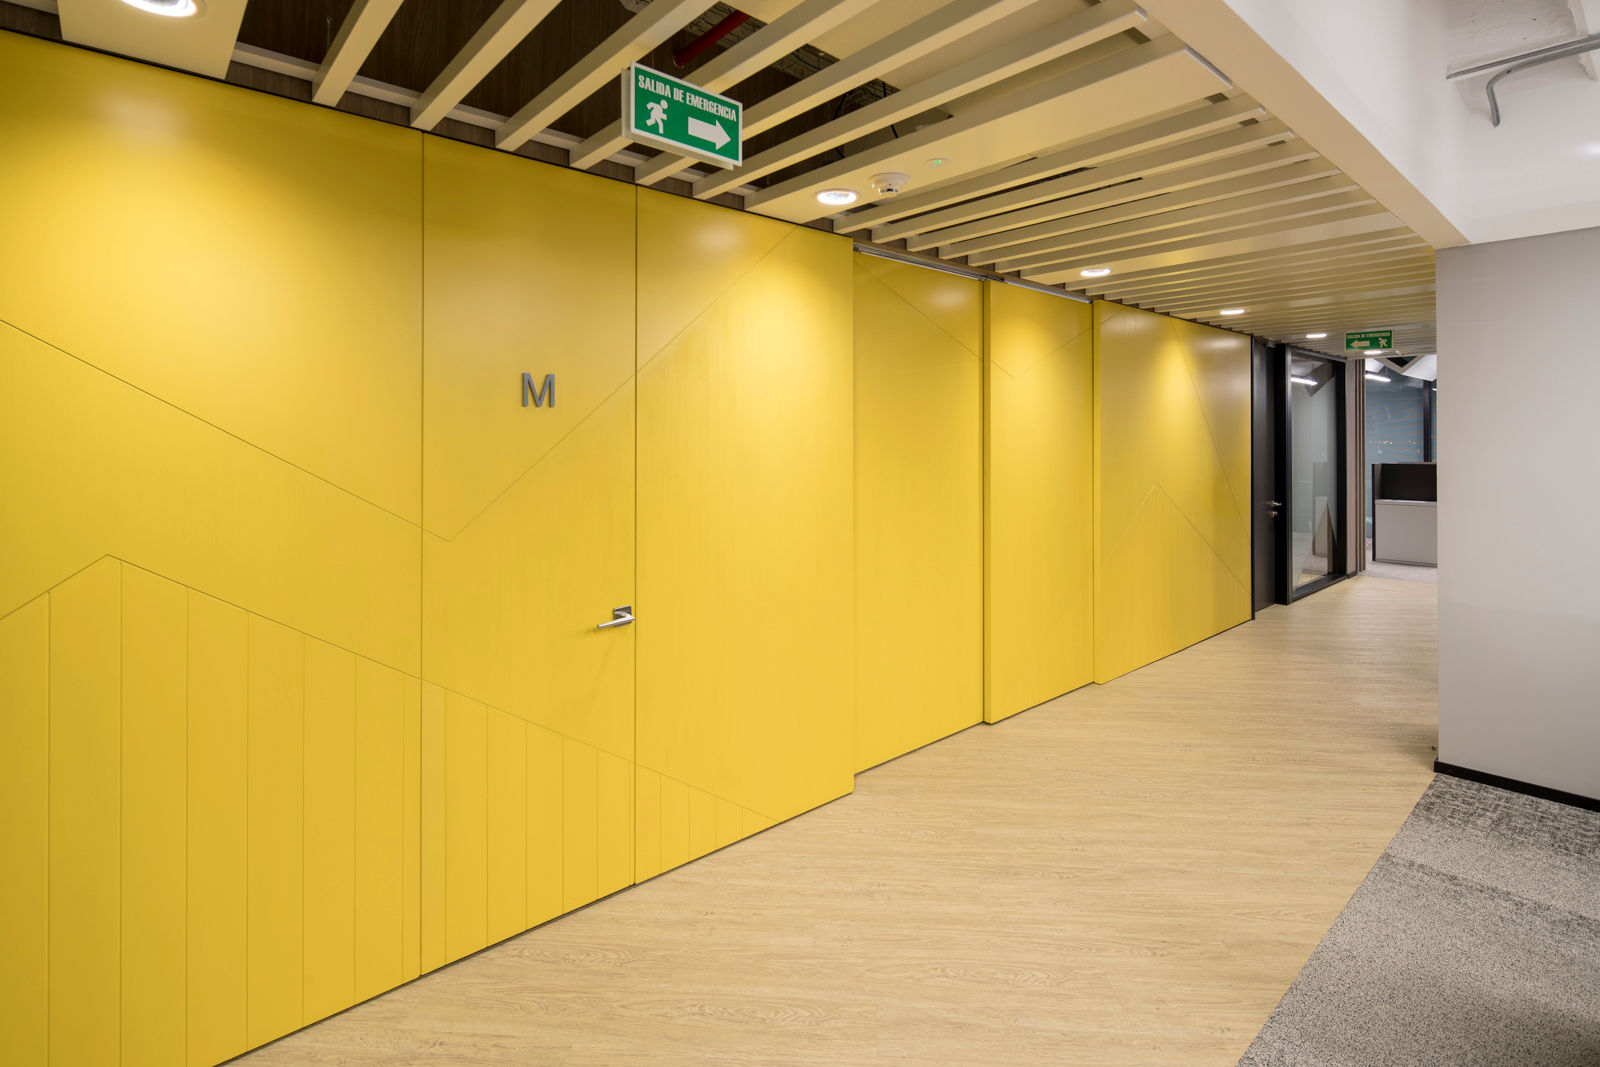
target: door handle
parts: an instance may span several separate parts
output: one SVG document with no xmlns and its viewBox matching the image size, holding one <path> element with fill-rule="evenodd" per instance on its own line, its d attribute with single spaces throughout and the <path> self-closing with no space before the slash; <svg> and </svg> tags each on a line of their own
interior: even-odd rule
<svg viewBox="0 0 1600 1067">
<path fill-rule="evenodd" d="M 598 624 L 597 629 L 606 629 L 629 625 L 636 621 L 631 605 L 625 605 L 613 609 L 611 620 Z"/>
<path fill-rule="evenodd" d="M 1284 505 L 1280 502 L 1276 501 L 1269 501 L 1267 505 L 1271 508 L 1280 508 Z"/>
</svg>

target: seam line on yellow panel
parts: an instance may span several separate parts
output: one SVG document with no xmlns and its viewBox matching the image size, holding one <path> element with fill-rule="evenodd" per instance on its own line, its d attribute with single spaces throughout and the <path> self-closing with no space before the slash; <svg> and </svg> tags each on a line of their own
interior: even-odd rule
<svg viewBox="0 0 1600 1067">
<path fill-rule="evenodd" d="M 1090 325 L 1080 330 L 1070 338 L 1025 366 L 1012 371 L 997 362 L 994 364 L 1014 380 L 1018 378 L 1023 374 L 1048 361 L 1078 342 L 1086 335 L 1092 333 L 1092 320 Z"/>
<path fill-rule="evenodd" d="M 923 309 L 869 268 L 866 269 L 867 277 L 915 312 L 919 316 L 954 341 L 965 351 L 976 359 L 981 359 L 981 351 L 977 351 L 943 325 L 928 315 Z M 908 269 L 926 269 L 924 268 L 908 267 Z M 974 284 L 982 284 L 975 281 Z"/>
<path fill-rule="evenodd" d="M 57 352 L 112 380 L 116 381 L 166 407 L 245 445 L 250 449 L 290 467 L 410 526 L 420 528 L 420 523 L 372 501 L 328 478 L 279 455 L 227 429 L 81 357 L 7 320 L 0 319 L 0 324 Z"/>
<path fill-rule="evenodd" d="M 1197 376 L 1190 360 L 1187 347 L 1180 342 L 1178 347 L 1183 364 L 1190 381 L 1196 404 L 1200 411 L 1217 464 L 1241 524 L 1248 530 L 1246 510 L 1242 508 L 1233 486 L 1226 462 L 1221 455 L 1209 414 L 1201 394 Z M 1176 331 L 1182 328 L 1175 326 L 1168 327 Z"/>
<path fill-rule="evenodd" d="M 555 441 L 527 467 L 508 483 L 490 500 L 448 538 L 424 528 L 424 532 L 444 543 L 452 543 L 510 492 L 570 437 L 615 398 L 617 394 L 635 380 L 635 374 L 630 374 Z"/>
<path fill-rule="evenodd" d="M 723 300 L 730 292 L 785 244 L 792 239 L 798 230 L 792 230 L 781 238 L 744 271 L 734 279 L 702 308 L 693 318 L 669 338 L 642 363 L 637 364 L 636 374 L 641 372 L 654 361 Z"/>
</svg>

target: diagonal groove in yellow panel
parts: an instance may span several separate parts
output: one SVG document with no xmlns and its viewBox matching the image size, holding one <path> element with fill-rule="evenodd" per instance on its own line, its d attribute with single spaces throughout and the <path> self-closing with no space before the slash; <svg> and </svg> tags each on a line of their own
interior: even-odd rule
<svg viewBox="0 0 1600 1067">
<path fill-rule="evenodd" d="M 1189 346 L 1179 344 L 1183 364 L 1189 376 L 1194 392 L 1196 402 L 1207 430 L 1207 437 L 1216 461 L 1216 469 L 1227 487 L 1242 529 L 1248 534 L 1249 519 L 1247 509 L 1241 504 L 1229 467 L 1222 454 L 1221 447 L 1218 443 L 1214 422 L 1193 364 Z"/>
<path fill-rule="evenodd" d="M 1076 344 L 1085 336 L 1092 332 L 1092 326 L 1086 326 L 1061 344 L 1039 355 L 1025 366 L 1012 369 L 1007 367 L 991 354 L 990 362 L 1013 379 L 1019 379 L 1030 370 L 1045 362 Z"/>
<path fill-rule="evenodd" d="M 1159 484 L 1152 484 L 1142 503 L 1129 518 L 1122 528 L 1122 533 L 1132 527 L 1152 499 L 1159 495 L 1175 513 L 1187 523 L 1198 539 L 1216 558 L 1230 577 L 1248 593 L 1250 586 L 1249 581 L 1241 579 L 1233 567 L 1221 554 L 1191 517 L 1186 513 L 1167 490 Z M 1110 549 L 1113 554 L 1120 554 L 1121 548 L 1120 544 L 1111 544 Z M 1117 538 L 1113 540 L 1120 541 L 1121 531 Z"/>
<path fill-rule="evenodd" d="M 760 267 L 795 235 L 789 232 L 779 239 L 772 247 L 727 284 L 723 289 L 676 332 L 646 356 L 643 346 L 639 350 L 643 358 L 636 369 L 641 373 L 660 356 L 672 348 L 681 337 L 692 329 L 708 314 L 717 309 L 724 299 L 752 273 Z"/>
<path fill-rule="evenodd" d="M 981 336 L 975 338 L 976 342 L 961 337 L 951 329 L 948 323 L 942 322 L 930 315 L 926 306 L 913 299 L 894 283 L 894 279 L 900 276 L 898 272 L 891 272 L 887 269 L 891 264 L 880 257 L 860 255 L 855 259 L 867 276 L 975 357 L 982 359 Z M 909 269 L 941 274 L 929 268 L 910 267 Z M 960 279 L 976 288 L 980 283 L 975 280 Z M 949 275 L 943 275 L 953 285 L 958 280 Z M 981 314 L 975 304 L 973 310 L 975 315 Z"/>
<path fill-rule="evenodd" d="M 411 527 L 422 528 L 420 523 L 372 501 L 330 479 L 278 454 L 147 389 L 8 321 L 0 319 L 0 325 L 45 346 L 97 373 L 128 388 L 197 423 L 226 436 L 271 459 L 320 482 L 350 497 Z"/>
<path fill-rule="evenodd" d="M 635 376 L 631 374 L 591 408 L 581 419 L 534 459 L 530 465 L 514 478 L 488 502 L 449 537 L 444 537 L 431 531 L 424 531 L 425 535 L 433 538 L 440 543 L 451 544 L 496 506 L 502 499 L 514 490 L 563 444 L 573 437 L 591 419 L 600 412 L 620 393 L 634 384 Z"/>
</svg>

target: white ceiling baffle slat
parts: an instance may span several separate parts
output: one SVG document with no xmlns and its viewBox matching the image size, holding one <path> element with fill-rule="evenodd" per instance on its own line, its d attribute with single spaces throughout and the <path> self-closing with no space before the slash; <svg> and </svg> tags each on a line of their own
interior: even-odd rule
<svg viewBox="0 0 1600 1067">
<path fill-rule="evenodd" d="M 862 136 L 1033 68 L 1134 27 L 1146 21 L 1130 0 L 1108 0 L 1100 5 L 1057 22 L 1050 30 L 1015 40 L 919 82 L 747 159 L 743 165 L 696 181 L 693 194 L 702 200 L 852 141 Z"/>
<path fill-rule="evenodd" d="M 956 0 L 845 57 L 745 110 L 742 129 L 746 138 L 753 137 L 843 93 L 958 40 L 965 33 L 1029 5 L 1034 0 Z M 635 182 L 651 185 L 680 173 L 694 161 L 672 153 L 665 153 L 635 170 Z"/>
<path fill-rule="evenodd" d="M 341 26 L 313 80 L 313 102 L 327 106 L 337 106 L 403 0 L 356 0 Z"/>
<path fill-rule="evenodd" d="M 556 5 L 557 0 L 504 0 L 484 24 L 423 92 L 411 111 L 411 124 L 418 129 L 431 130 L 521 42 Z"/>
<path fill-rule="evenodd" d="M 751 76 L 817 35 L 825 32 L 873 4 L 877 0 L 803 0 L 798 5 L 709 61 L 687 78 L 689 82 L 712 92 L 722 92 Z M 571 166 L 588 168 L 609 157 L 631 141 L 623 135 L 620 120 L 586 140 L 572 153 Z"/>
<path fill-rule="evenodd" d="M 618 77 L 623 67 L 651 51 L 710 7 L 708 0 L 654 0 L 648 7 L 631 18 L 604 41 L 506 120 L 495 135 L 496 148 L 514 151 L 603 86 Z"/>
</svg>

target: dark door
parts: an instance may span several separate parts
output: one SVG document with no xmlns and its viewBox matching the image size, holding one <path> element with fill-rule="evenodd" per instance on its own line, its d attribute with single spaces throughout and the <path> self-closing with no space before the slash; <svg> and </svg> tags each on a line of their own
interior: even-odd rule
<svg viewBox="0 0 1600 1067">
<path fill-rule="evenodd" d="M 1252 610 L 1257 611 L 1274 603 L 1287 602 L 1286 590 L 1281 590 L 1280 543 L 1282 527 L 1282 509 L 1278 462 L 1284 389 L 1282 347 L 1255 337 L 1252 341 L 1252 521 Z"/>
</svg>

